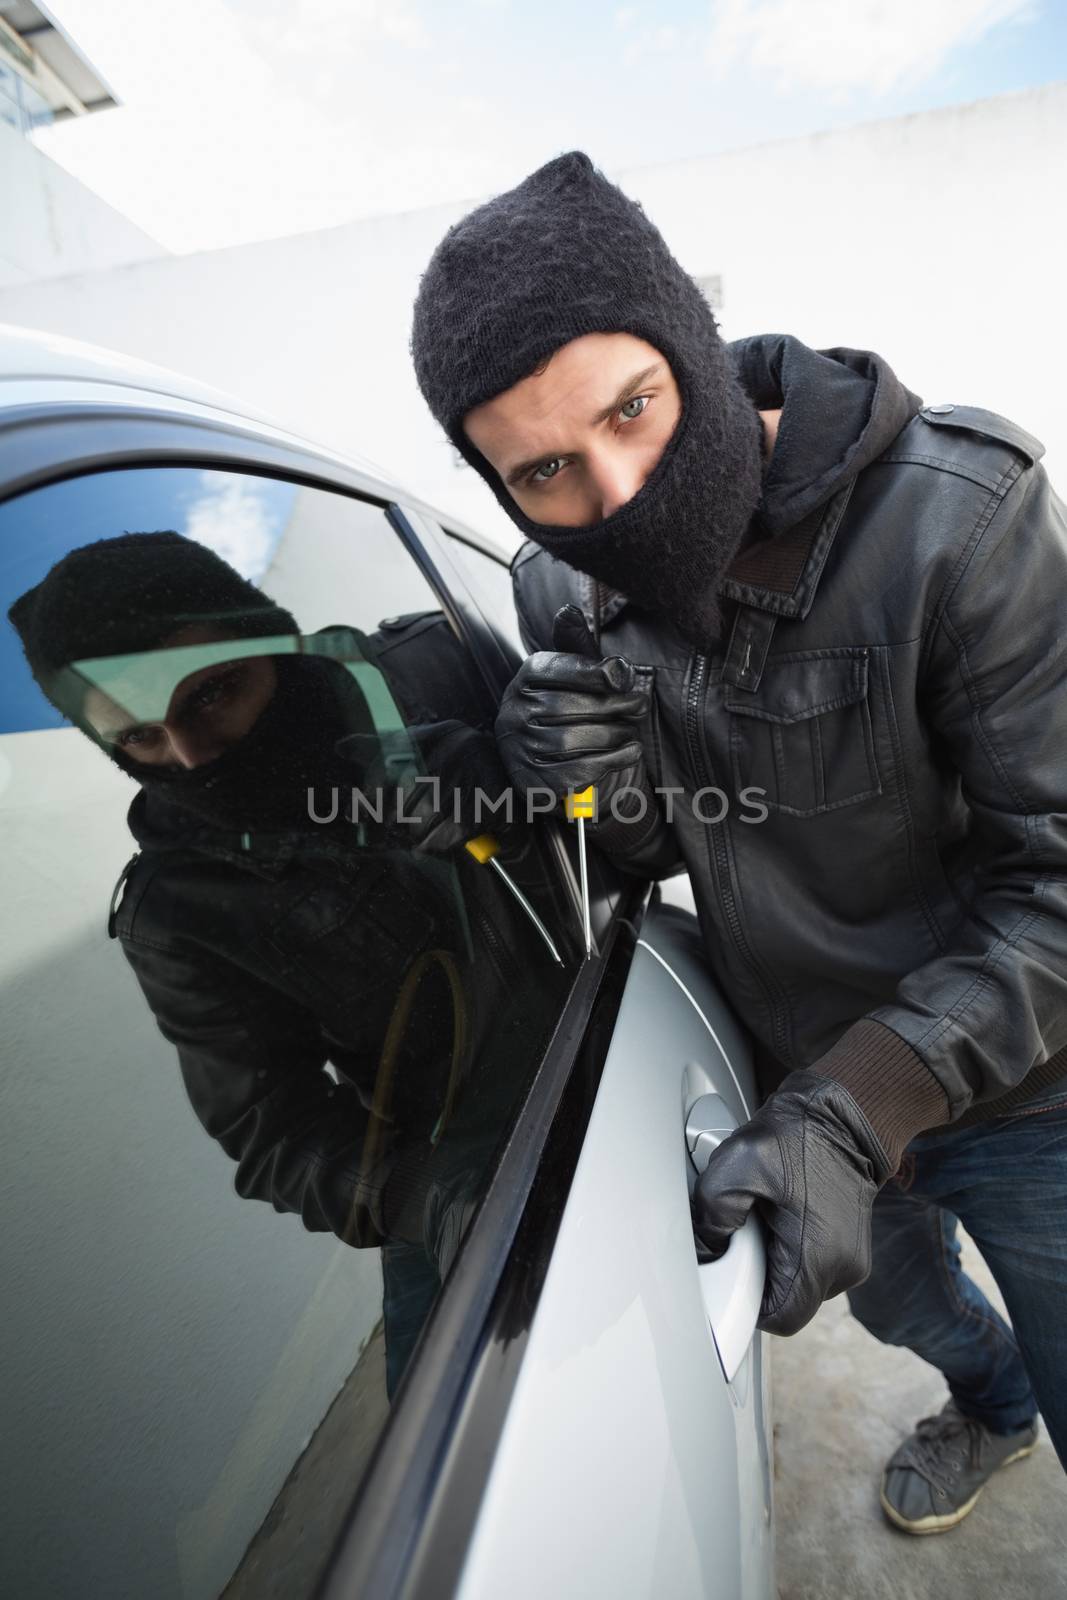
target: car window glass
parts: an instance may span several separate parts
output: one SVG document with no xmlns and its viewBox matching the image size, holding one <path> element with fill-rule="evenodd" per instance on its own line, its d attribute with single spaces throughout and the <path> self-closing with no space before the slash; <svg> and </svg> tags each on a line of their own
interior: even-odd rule
<svg viewBox="0 0 1067 1600">
<path fill-rule="evenodd" d="M 485 614 L 513 646 L 520 658 L 526 655 L 520 636 L 512 588 L 511 575 L 506 561 L 497 559 L 454 535 L 449 535 L 449 550 L 465 577 Z"/>
<path fill-rule="evenodd" d="M 320 1569 L 558 1016 L 577 963 L 579 922 L 536 823 L 512 810 L 491 734 L 494 706 L 462 642 L 381 509 L 346 496 L 249 475 L 166 468 L 92 474 L 0 504 L 0 588 L 4 604 L 0 757 L 3 857 L 4 1113 L 0 1133 L 7 1205 L 3 1232 L 6 1525 L 0 1587 L 18 1596 L 151 1595 L 157 1600 L 301 1595 Z"/>
</svg>

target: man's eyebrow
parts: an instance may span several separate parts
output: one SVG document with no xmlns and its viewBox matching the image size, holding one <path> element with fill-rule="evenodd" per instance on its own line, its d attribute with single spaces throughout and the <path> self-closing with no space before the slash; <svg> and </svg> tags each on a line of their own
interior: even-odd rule
<svg viewBox="0 0 1067 1600">
<path fill-rule="evenodd" d="M 591 424 L 596 426 L 605 421 L 638 392 L 647 381 L 661 371 L 663 363 L 659 360 L 628 378 L 612 402 L 594 416 Z M 529 472 L 551 459 L 551 455 L 543 454 L 524 460 L 510 469 L 505 478 L 505 486 L 512 487 Z"/>
<path fill-rule="evenodd" d="M 646 382 L 660 370 L 662 362 L 655 362 L 634 375 L 626 381 L 613 401 L 593 418 L 593 424 L 597 425 L 606 420 L 628 400 L 634 396 Z"/>
</svg>

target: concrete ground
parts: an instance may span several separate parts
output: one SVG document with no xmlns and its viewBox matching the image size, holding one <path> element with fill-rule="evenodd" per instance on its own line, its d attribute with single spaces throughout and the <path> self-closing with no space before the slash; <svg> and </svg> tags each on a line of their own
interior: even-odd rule
<svg viewBox="0 0 1067 1600">
<path fill-rule="evenodd" d="M 907 1351 L 879 1345 L 850 1315 L 844 1295 L 826 1304 L 810 1325 L 794 1338 L 773 1340 L 778 1600 L 1053 1600 L 1067 1600 L 1067 1480 L 1045 1435 L 1032 1456 L 1009 1466 L 991 1480 L 969 1517 L 955 1529 L 939 1536 L 914 1537 L 895 1530 L 885 1521 L 878 1502 L 881 1466 L 919 1417 L 937 1412 L 948 1396 L 942 1375 Z M 974 1244 L 964 1238 L 965 1268 L 1002 1312 L 1004 1305 Z"/>
</svg>

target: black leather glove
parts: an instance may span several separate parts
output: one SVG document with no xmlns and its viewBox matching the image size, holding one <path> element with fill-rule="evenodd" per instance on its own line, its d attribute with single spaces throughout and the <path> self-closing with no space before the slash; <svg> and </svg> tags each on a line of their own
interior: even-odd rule
<svg viewBox="0 0 1067 1600">
<path fill-rule="evenodd" d="M 645 768 L 637 726 L 649 711 L 649 689 L 637 683 L 633 665 L 622 657 L 600 658 L 580 609 L 568 604 L 557 614 L 552 634 L 558 650 L 537 652 L 526 660 L 504 694 L 495 727 L 501 758 L 518 789 L 547 788 L 562 800 L 567 793 L 595 785 L 598 802 L 598 824 L 592 835 L 607 848 L 637 847 L 657 821 L 656 802 Z M 624 789 L 636 790 L 645 796 L 644 808 L 634 794 L 617 801 L 618 822 L 613 815 L 610 801 Z M 608 829 L 619 838 L 609 846 L 606 835 Z"/>
<path fill-rule="evenodd" d="M 889 1161 L 868 1120 L 848 1091 L 833 1079 L 804 1069 L 792 1072 L 747 1124 L 732 1134 L 717 1148 L 696 1184 L 691 1201 L 699 1259 L 713 1260 L 723 1253 L 754 1207 L 766 1224 L 768 1235 L 768 1270 L 758 1327 L 783 1336 L 797 1332 L 812 1318 L 824 1300 L 864 1281 L 871 1271 L 871 1207 L 877 1191 L 890 1175 Z"/>
<path fill-rule="evenodd" d="M 337 744 L 338 753 L 364 769 L 364 785 L 373 793 L 380 788 L 386 796 L 386 813 L 394 804 L 397 785 L 404 791 L 403 821 L 390 817 L 389 838 L 398 845 L 430 854 L 446 854 L 480 834 L 490 833 L 501 839 L 516 839 L 515 828 L 521 820 L 521 807 L 514 807 L 510 824 L 505 809 L 490 810 L 509 786 L 492 734 L 453 719 L 436 723 L 412 725 L 392 735 L 350 735 Z"/>
</svg>

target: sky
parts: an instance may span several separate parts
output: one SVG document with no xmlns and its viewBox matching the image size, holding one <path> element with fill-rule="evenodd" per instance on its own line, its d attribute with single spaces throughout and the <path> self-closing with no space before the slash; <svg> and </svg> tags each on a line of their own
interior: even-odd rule
<svg viewBox="0 0 1067 1600">
<path fill-rule="evenodd" d="M 970 101 L 1067 78 L 1067 0 L 660 0 L 654 5 L 571 0 L 145 0 L 49 0 L 50 8 L 123 101 L 119 109 L 59 123 L 35 136 L 41 148 L 169 249 L 180 252 L 217 248 L 497 192 L 564 149 L 583 148 L 609 173 Z"/>
<path fill-rule="evenodd" d="M 70 550 L 89 541 L 114 535 L 118 529 L 172 528 L 209 547 L 253 581 L 262 579 L 287 525 L 298 491 L 290 482 L 200 469 L 164 467 L 89 475 L 49 486 L 46 490 L 0 505 L 0 539 L 8 556 L 0 573 L 0 607 L 4 613 L 15 598 L 38 581 Z M 32 677 L 14 629 L 0 628 L 0 733 L 66 726 L 66 718 L 46 701 Z"/>
</svg>

